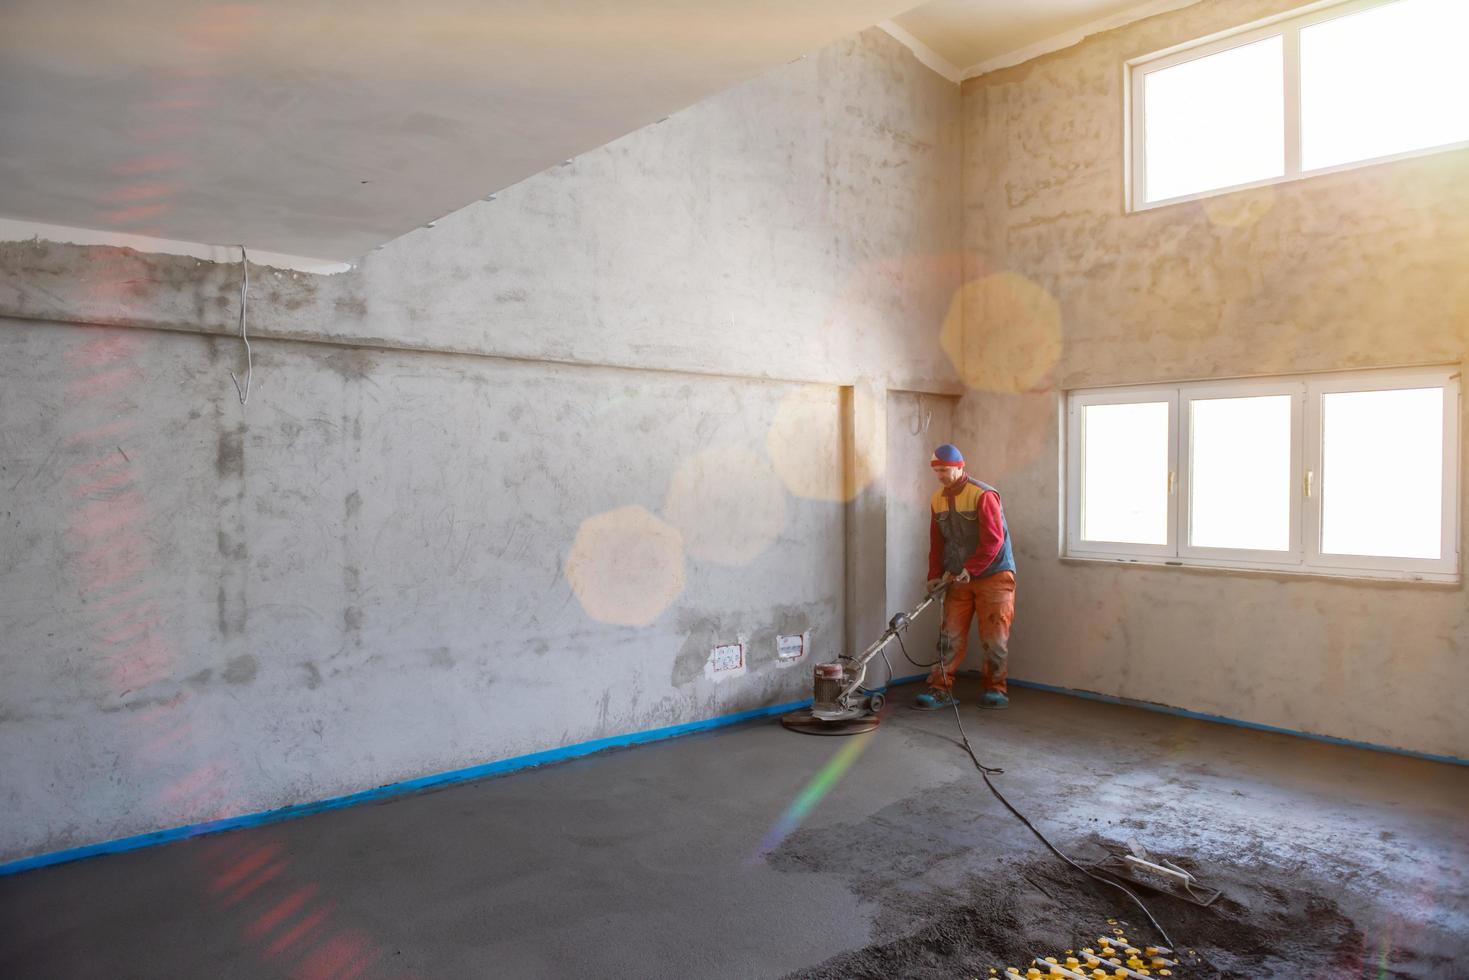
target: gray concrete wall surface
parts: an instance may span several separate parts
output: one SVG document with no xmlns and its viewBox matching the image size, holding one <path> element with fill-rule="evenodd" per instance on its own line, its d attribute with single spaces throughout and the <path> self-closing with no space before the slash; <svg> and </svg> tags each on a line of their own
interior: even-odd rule
<svg viewBox="0 0 1469 980">
<path fill-rule="evenodd" d="M 834 656 L 847 629 L 846 560 L 858 480 L 849 434 L 853 390 L 957 391 L 957 374 L 938 340 L 958 286 L 959 92 L 881 31 L 868 31 L 622 139 L 387 245 L 352 272 L 323 278 L 252 268 L 253 393 L 242 408 L 229 374 L 246 375 L 237 329 L 239 266 L 38 242 L 6 246 L 0 253 L 0 766 L 0 860 L 338 795 L 460 766 L 802 698 L 812 660 Z M 745 669 L 712 673 L 711 647 L 745 641 Z M 810 633 L 806 659 L 778 665 L 776 634 Z M 882 568 L 858 600 L 883 608 Z M 881 514 L 881 472 L 859 486 Z"/>
<path fill-rule="evenodd" d="M 1469 684 L 1469 602 L 1462 587 L 1322 579 L 1220 571 L 1073 563 L 1061 561 L 1061 411 L 1064 390 L 1091 386 L 1463 362 L 1469 337 L 1469 151 L 1447 152 L 1131 214 L 1124 213 L 1124 61 L 1288 9 L 1290 0 L 1210 0 L 1091 38 L 1074 47 L 964 84 L 965 396 L 957 425 L 978 474 L 1004 491 L 1021 571 L 1011 670 L 1017 677 L 1173 705 L 1245 720 L 1431 753 L 1469 757 L 1469 720 L 1461 696 Z"/>
</svg>

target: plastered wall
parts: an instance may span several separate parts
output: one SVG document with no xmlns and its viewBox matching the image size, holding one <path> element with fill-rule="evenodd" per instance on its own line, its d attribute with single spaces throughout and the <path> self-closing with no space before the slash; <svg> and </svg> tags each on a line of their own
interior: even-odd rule
<svg viewBox="0 0 1469 980">
<path fill-rule="evenodd" d="M 1068 563 L 1061 559 L 1060 406 L 1066 389 L 1106 385 L 1463 361 L 1469 342 L 1469 151 L 1449 152 L 1133 214 L 1123 209 L 1123 64 L 1125 60 L 1290 8 L 1293 4 L 1260 0 L 1209 0 L 1089 39 L 1071 48 L 964 85 L 965 382 L 958 427 L 980 475 L 1004 490 L 1021 570 L 1012 670 L 1017 677 L 1423 752 L 1469 758 L 1469 721 L 1460 696 L 1469 684 L 1469 600 L 1461 587 L 1374 583 L 1211 571 Z"/>
<path fill-rule="evenodd" d="M 324 278 L 252 268 L 253 391 L 243 407 L 229 374 L 246 375 L 237 329 L 239 266 L 36 242 L 0 246 L 0 805 L 0 860 L 332 796 L 480 762 L 797 699 L 807 693 L 810 659 L 834 656 L 846 633 L 848 536 L 881 534 L 882 479 L 852 479 L 851 391 L 956 391 L 958 378 L 938 338 L 958 285 L 958 92 L 881 31 L 868 31 L 516 186 L 372 253 L 354 272 Z M 711 647 L 744 641 L 745 668 L 722 677 L 711 672 Z M 775 635 L 806 632 L 812 641 L 804 662 L 777 664 Z"/>
</svg>

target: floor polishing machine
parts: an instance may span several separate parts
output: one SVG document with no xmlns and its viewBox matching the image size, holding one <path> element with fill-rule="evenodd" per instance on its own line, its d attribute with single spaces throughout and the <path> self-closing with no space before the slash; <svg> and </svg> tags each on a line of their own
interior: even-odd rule
<svg viewBox="0 0 1469 980">
<path fill-rule="evenodd" d="M 884 693 L 864 688 L 868 664 L 878 656 L 930 606 L 939 600 L 949 583 L 947 579 L 927 593 L 911 611 L 897 613 L 890 621 L 886 630 L 857 657 L 839 656 L 836 660 L 814 666 L 813 702 L 810 708 L 787 713 L 779 719 L 786 728 L 802 733 L 826 735 L 853 735 L 871 731 L 878 727 L 880 711 L 884 702 Z"/>
</svg>

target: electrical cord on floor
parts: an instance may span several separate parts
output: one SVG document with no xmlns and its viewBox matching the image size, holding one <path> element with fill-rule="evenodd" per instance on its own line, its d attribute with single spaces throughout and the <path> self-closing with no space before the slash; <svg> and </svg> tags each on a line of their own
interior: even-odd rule
<svg viewBox="0 0 1469 980">
<path fill-rule="evenodd" d="M 1009 801 L 990 779 L 991 774 L 1003 774 L 1004 769 L 985 766 L 978 758 L 969 741 L 960 716 L 957 701 L 950 700 L 962 742 L 962 746 L 979 772 L 986 786 L 1002 805 L 1041 841 L 1048 850 L 1071 867 L 1092 879 L 1122 892 L 1139 908 L 1168 947 L 1176 949 L 1174 943 L 1143 902 L 1133 891 L 1120 883 L 1092 872 L 1061 851 L 1022 813 Z M 899 634 L 898 638 L 905 657 L 916 666 L 921 666 L 909 656 Z M 941 657 L 930 666 L 935 666 L 944 659 Z"/>
</svg>

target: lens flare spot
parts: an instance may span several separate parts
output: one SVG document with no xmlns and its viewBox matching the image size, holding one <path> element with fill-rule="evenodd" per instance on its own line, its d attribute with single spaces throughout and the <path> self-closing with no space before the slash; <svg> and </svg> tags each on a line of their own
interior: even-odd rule
<svg viewBox="0 0 1469 980">
<path fill-rule="evenodd" d="M 159 216 L 170 209 L 170 205 L 163 203 L 159 203 L 118 209 L 102 212 L 100 218 L 110 224 L 123 224 L 140 221 Z"/>
<path fill-rule="evenodd" d="M 802 499 L 826 501 L 850 500 L 868 486 L 883 470 L 882 445 L 875 454 L 857 453 L 852 473 L 848 476 L 843 459 L 841 421 L 843 409 L 839 390 L 814 388 L 800 389 L 783 399 L 767 432 L 766 449 L 776 474 L 791 494 Z M 861 388 L 853 389 L 855 401 L 852 410 L 857 431 L 873 431 L 880 409 Z"/>
<path fill-rule="evenodd" d="M 1207 198 L 1202 201 L 1203 208 L 1210 221 L 1217 226 L 1235 229 L 1247 228 L 1254 225 L 1273 209 L 1276 198 L 1275 187 L 1268 186 L 1249 190 L 1239 191 Z"/>
<path fill-rule="evenodd" d="M 173 196 L 181 190 L 181 185 L 174 183 L 137 183 L 120 187 L 102 196 L 104 200 L 121 204 L 146 201 Z"/>
<path fill-rule="evenodd" d="M 746 565 L 758 558 L 777 538 L 788 521 L 786 492 L 769 461 L 744 447 L 724 446 L 701 452 L 684 460 L 672 478 L 663 513 L 666 520 L 680 531 L 688 556 L 732 567 Z"/>
<path fill-rule="evenodd" d="M 639 506 L 627 506 L 590 517 L 579 527 L 564 568 L 570 587 L 587 614 L 597 621 L 613 625 L 646 626 L 662 614 L 683 589 L 685 572 L 683 539 L 678 529 Z"/>
<path fill-rule="evenodd" d="M 1061 317 L 1059 304 L 1047 291 L 1024 276 L 1011 272 L 1001 272 L 966 282 L 953 299 L 941 329 L 940 345 L 969 389 L 1001 393 L 1022 393 L 1044 386 L 1062 353 Z"/>
<path fill-rule="evenodd" d="M 771 853 L 806 820 L 817 805 L 835 786 L 871 744 L 872 734 L 853 736 L 829 760 L 800 792 L 763 838 L 754 860 L 759 861 Z"/>
</svg>

